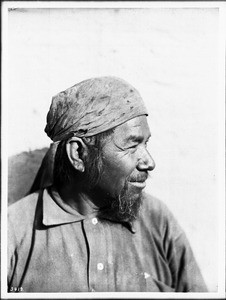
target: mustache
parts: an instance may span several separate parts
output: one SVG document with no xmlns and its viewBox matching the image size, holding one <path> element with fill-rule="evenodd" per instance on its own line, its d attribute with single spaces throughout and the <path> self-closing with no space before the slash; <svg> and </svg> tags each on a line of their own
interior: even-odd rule
<svg viewBox="0 0 226 300">
<path fill-rule="evenodd" d="M 143 182 L 147 180 L 149 176 L 149 173 L 147 172 L 145 173 L 140 173 L 136 175 L 129 177 L 127 179 L 128 182 Z"/>
</svg>

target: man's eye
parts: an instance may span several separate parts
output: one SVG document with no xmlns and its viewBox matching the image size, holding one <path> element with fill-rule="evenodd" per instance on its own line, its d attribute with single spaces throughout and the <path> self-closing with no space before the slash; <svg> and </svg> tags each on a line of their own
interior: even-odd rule
<svg viewBox="0 0 226 300">
<path fill-rule="evenodd" d="M 130 145 L 129 149 L 135 149 L 137 146 L 137 144 L 135 144 L 131 146 Z"/>
</svg>

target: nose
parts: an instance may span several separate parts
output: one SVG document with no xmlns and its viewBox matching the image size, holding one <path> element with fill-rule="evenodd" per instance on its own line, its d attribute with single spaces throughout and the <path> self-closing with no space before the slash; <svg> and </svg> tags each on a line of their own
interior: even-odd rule
<svg viewBox="0 0 226 300">
<path fill-rule="evenodd" d="M 150 171 L 154 170 L 155 166 L 155 162 L 154 160 L 148 151 L 146 149 L 146 151 L 142 153 L 142 157 L 138 160 L 137 169 L 140 171 Z"/>
</svg>

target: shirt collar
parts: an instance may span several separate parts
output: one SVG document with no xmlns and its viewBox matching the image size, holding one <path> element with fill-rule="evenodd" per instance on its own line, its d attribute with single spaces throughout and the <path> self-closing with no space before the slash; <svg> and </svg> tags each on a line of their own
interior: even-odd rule
<svg viewBox="0 0 226 300">
<path fill-rule="evenodd" d="M 85 219 L 91 218 L 96 216 L 98 212 L 94 212 L 88 215 L 82 215 L 77 211 L 70 206 L 65 202 L 62 199 L 56 189 L 50 188 L 48 189 L 44 189 L 43 196 L 43 224 L 46 226 L 50 226 L 66 224 L 70 223 L 79 222 Z M 134 223 L 127 222 L 123 222 L 122 225 L 124 226 L 128 229 L 133 233 L 135 233 L 135 230 Z M 109 219 L 111 218 L 105 218 L 110 221 L 114 222 L 116 221 Z"/>
<path fill-rule="evenodd" d="M 60 196 L 56 191 L 52 191 L 49 189 L 44 189 L 43 196 L 43 224 L 47 226 L 57 225 L 64 224 L 81 221 L 86 217 L 80 214 L 75 210 L 71 208 L 68 204 L 63 201 Z"/>
</svg>

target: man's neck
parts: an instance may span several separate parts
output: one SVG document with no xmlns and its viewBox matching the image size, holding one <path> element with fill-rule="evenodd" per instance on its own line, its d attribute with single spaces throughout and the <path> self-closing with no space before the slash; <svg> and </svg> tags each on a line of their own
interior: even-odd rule
<svg viewBox="0 0 226 300">
<path fill-rule="evenodd" d="M 94 198 L 92 197 L 86 192 L 73 186 L 74 185 L 67 185 L 56 189 L 64 202 L 65 201 L 69 206 L 70 206 L 81 214 L 83 215 L 87 215 L 94 212 L 94 211 L 98 211 L 98 206 L 94 204 L 95 202 Z"/>
</svg>

